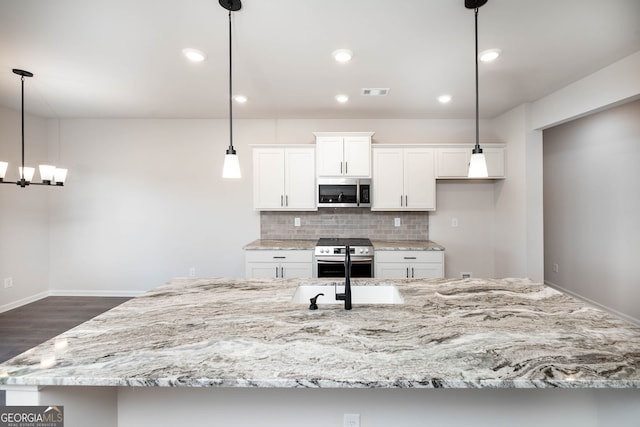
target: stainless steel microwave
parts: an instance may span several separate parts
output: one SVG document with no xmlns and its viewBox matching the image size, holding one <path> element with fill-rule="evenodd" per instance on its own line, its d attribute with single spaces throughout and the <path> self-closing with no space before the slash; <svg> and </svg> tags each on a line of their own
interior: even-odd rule
<svg viewBox="0 0 640 427">
<path fill-rule="evenodd" d="M 349 178 L 318 178 L 318 207 L 371 207 L 371 179 Z"/>
</svg>

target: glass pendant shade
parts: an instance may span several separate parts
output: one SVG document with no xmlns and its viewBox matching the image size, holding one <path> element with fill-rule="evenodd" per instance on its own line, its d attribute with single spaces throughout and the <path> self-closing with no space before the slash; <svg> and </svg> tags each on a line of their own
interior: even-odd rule
<svg viewBox="0 0 640 427">
<path fill-rule="evenodd" d="M 234 152 L 233 154 L 227 153 L 225 157 L 222 175 L 222 178 L 241 178 L 241 173 L 238 156 Z"/>
<path fill-rule="evenodd" d="M 66 179 L 67 174 L 68 170 L 63 168 L 55 168 L 55 170 L 53 176 L 56 185 L 63 185 Z"/>
<path fill-rule="evenodd" d="M 30 182 L 34 179 L 33 178 L 35 172 L 35 169 L 31 167 L 25 167 L 24 170 L 24 177 L 23 174 L 23 168 L 19 166 L 19 175 L 20 179 L 24 178 L 26 182 Z"/>
<path fill-rule="evenodd" d="M 6 162 L 0 162 L 0 179 L 4 179 L 5 175 L 6 177 L 6 172 L 8 165 L 8 163 Z"/>
<path fill-rule="evenodd" d="M 488 172 L 485 157 L 483 153 L 473 153 L 470 160 L 469 167 L 468 178 L 488 178 Z"/>
<path fill-rule="evenodd" d="M 39 169 L 42 182 L 49 182 L 53 180 L 54 172 L 56 168 L 54 167 L 56 166 L 48 165 L 39 165 Z"/>
</svg>

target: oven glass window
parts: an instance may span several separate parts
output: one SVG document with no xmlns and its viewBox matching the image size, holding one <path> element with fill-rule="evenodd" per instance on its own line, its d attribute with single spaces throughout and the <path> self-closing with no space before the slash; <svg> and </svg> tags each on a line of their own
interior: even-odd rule
<svg viewBox="0 0 640 427">
<path fill-rule="evenodd" d="M 317 268 L 318 278 L 345 278 L 344 269 L 344 264 L 339 262 L 335 263 L 318 263 Z M 352 263 L 351 270 L 351 278 L 373 278 L 373 263 Z"/>
</svg>

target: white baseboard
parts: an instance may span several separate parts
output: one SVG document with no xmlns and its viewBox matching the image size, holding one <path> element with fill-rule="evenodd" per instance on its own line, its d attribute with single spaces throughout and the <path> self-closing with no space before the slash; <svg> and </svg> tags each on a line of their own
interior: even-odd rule
<svg viewBox="0 0 640 427">
<path fill-rule="evenodd" d="M 581 295 L 569 290 L 550 281 L 546 280 L 545 279 L 544 283 L 549 286 L 559 291 L 570 295 L 578 299 L 588 303 L 634 324 L 640 326 L 640 320 L 611 308 Z"/>
<path fill-rule="evenodd" d="M 4 305 L 0 306 L 0 313 L 15 309 L 27 304 L 31 303 L 50 296 L 76 296 L 81 297 L 85 296 L 96 297 L 135 297 L 144 294 L 146 291 L 125 291 L 121 290 L 117 291 L 109 290 L 97 290 L 93 291 L 81 290 L 83 291 L 75 290 L 50 290 L 33 295 Z"/>
<path fill-rule="evenodd" d="M 0 313 L 2 313 L 22 306 L 39 300 L 49 296 L 49 292 L 45 291 L 13 302 L 0 306 Z"/>
</svg>

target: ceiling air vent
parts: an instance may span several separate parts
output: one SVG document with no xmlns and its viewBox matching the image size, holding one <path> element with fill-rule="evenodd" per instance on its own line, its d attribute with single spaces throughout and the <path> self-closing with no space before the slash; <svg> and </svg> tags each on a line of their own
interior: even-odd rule
<svg viewBox="0 0 640 427">
<path fill-rule="evenodd" d="M 389 88 L 363 88 L 361 94 L 364 96 L 385 96 L 389 93 Z"/>
</svg>

